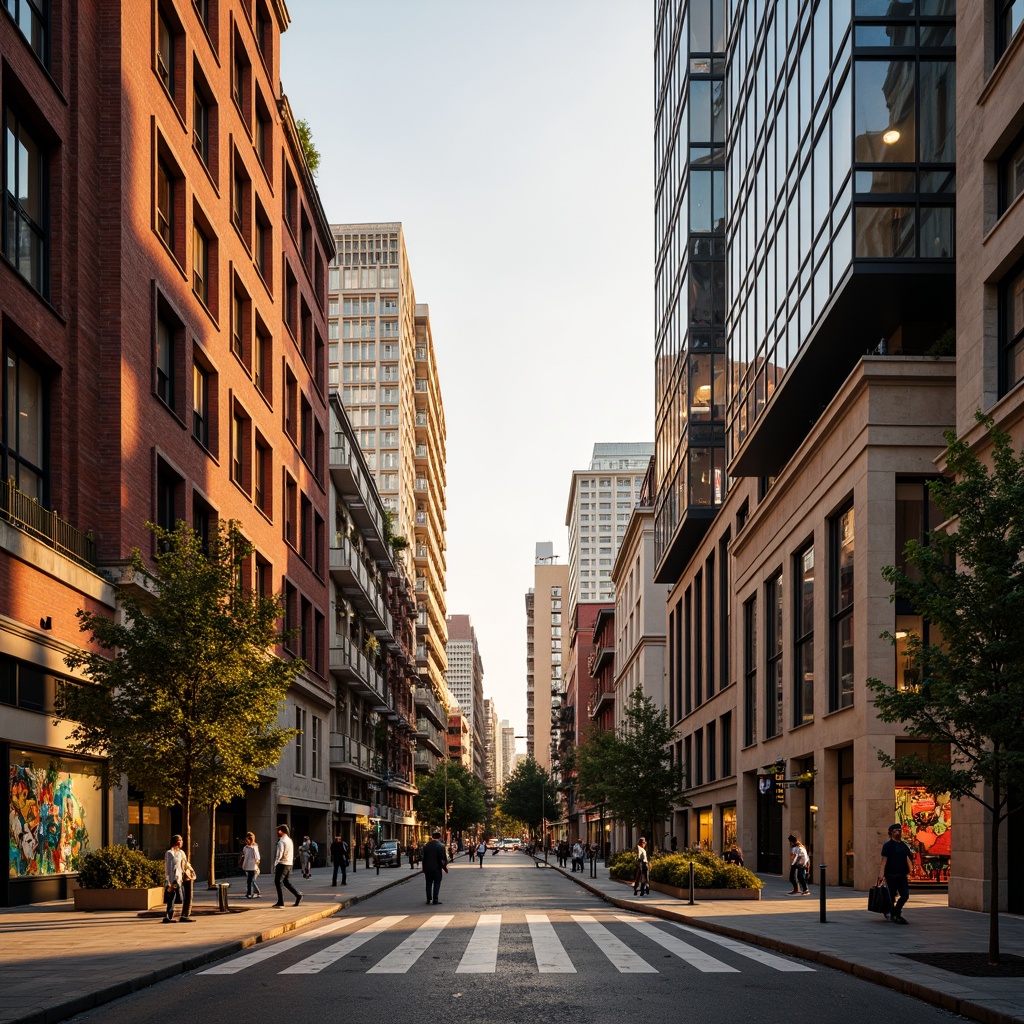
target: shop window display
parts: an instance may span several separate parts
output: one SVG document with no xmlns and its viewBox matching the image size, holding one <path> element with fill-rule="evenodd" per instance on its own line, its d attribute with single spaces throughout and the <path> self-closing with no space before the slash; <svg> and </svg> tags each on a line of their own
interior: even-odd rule
<svg viewBox="0 0 1024 1024">
<path fill-rule="evenodd" d="M 912 870 L 909 879 L 910 883 L 948 883 L 951 865 L 952 807 L 949 793 L 933 794 L 919 785 L 896 785 L 895 794 L 895 818 L 902 826 L 904 840 L 912 851 Z"/>
</svg>

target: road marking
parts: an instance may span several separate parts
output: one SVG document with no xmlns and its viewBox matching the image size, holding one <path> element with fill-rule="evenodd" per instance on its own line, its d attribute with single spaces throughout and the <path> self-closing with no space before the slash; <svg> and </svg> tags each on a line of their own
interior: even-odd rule
<svg viewBox="0 0 1024 1024">
<path fill-rule="evenodd" d="M 718 960 L 690 945 L 660 930 L 650 923 L 638 921 L 628 916 L 618 914 L 618 919 L 627 923 L 646 937 L 660 945 L 704 973 L 739 973 L 738 970 Z"/>
<path fill-rule="evenodd" d="M 480 973 L 495 973 L 498 950 L 501 918 L 501 914 L 482 914 L 479 918 L 471 939 L 456 972 L 465 974 Z"/>
<path fill-rule="evenodd" d="M 445 927 L 452 919 L 454 915 L 433 915 L 411 935 L 405 939 L 402 943 L 370 969 L 366 973 L 404 974 L 408 972 Z"/>
<path fill-rule="evenodd" d="M 741 942 L 724 936 L 720 936 L 674 922 L 674 926 L 682 931 L 697 935 L 706 940 L 722 946 L 737 954 L 759 962 L 780 972 L 815 972 L 815 969 L 805 964 L 777 956 L 759 948 L 748 946 Z"/>
<path fill-rule="evenodd" d="M 657 969 L 644 960 L 591 916 L 572 914 L 573 919 L 593 941 L 620 973 L 659 973 Z"/>
<path fill-rule="evenodd" d="M 286 952 L 308 941 L 319 938 L 340 928 L 364 920 L 364 917 L 355 917 L 330 923 L 314 930 L 278 943 L 268 944 L 259 949 L 238 958 L 197 973 L 203 975 L 231 975 L 262 962 L 281 953 Z"/>
<path fill-rule="evenodd" d="M 539 973 L 578 973 L 565 951 L 546 915 L 535 915 L 527 914 L 526 919 L 530 931 Z"/>
<path fill-rule="evenodd" d="M 406 919 L 407 915 L 385 917 L 334 944 L 278 973 L 283 974 L 316 974 L 394 925 Z"/>
</svg>

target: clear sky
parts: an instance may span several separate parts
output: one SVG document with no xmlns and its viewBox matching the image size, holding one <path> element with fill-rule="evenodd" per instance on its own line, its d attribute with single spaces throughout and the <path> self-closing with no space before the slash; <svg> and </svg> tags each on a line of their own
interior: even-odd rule
<svg viewBox="0 0 1024 1024">
<path fill-rule="evenodd" d="M 296 118 L 308 120 L 321 160 L 317 183 L 330 222 L 402 221 L 418 303 L 428 303 L 447 423 L 447 604 L 449 613 L 472 615 L 485 670 L 484 692 L 520 734 L 526 731 L 525 593 L 533 581 L 534 544 L 549 539 L 563 562 L 567 559 L 566 509 L 572 470 L 587 468 L 595 441 L 653 441 L 653 0 L 286 0 L 292 23 L 282 39 L 281 81 Z"/>
</svg>

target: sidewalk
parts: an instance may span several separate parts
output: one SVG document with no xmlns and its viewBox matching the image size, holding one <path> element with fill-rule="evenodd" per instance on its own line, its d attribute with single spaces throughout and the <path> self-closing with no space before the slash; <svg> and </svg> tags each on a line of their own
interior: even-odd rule
<svg viewBox="0 0 1024 1024">
<path fill-rule="evenodd" d="M 813 897 L 790 897 L 787 879 L 766 875 L 760 901 L 695 901 L 695 905 L 653 891 L 649 897 L 633 897 L 631 885 L 611 880 L 606 869 L 599 862 L 596 878 L 591 878 L 589 864 L 582 874 L 557 867 L 553 861 L 548 865 L 620 908 L 655 915 L 822 964 L 886 986 L 968 1018 L 990 1024 L 1024 1023 L 1024 978 L 969 977 L 915 961 L 909 957 L 947 952 L 988 954 L 989 915 L 947 907 L 946 893 L 913 892 L 906 908 L 907 927 L 890 924 L 880 915 L 867 912 L 867 893 L 841 888 L 826 890 L 826 923 L 820 922 L 820 898 L 816 886 Z M 1024 916 L 1000 915 L 1000 954 L 1004 959 L 1013 954 L 1024 958 Z"/>
<path fill-rule="evenodd" d="M 143 917 L 132 913 L 75 913 L 69 901 L 0 910 L 0 1024 L 51 1024 L 331 915 L 386 888 L 421 876 L 404 864 L 398 869 L 366 870 L 362 861 L 345 887 L 331 888 L 329 868 L 316 868 L 310 880 L 292 877 L 304 897 L 300 908 L 271 909 L 275 896 L 272 878 L 261 875 L 263 899 L 244 900 L 244 880 L 232 877 L 228 915 L 216 912 L 216 892 L 197 888 L 194 925 L 159 926 L 160 910 Z M 967 977 L 908 959 L 912 954 L 986 952 L 988 943 L 988 915 L 947 908 L 945 893 L 914 893 L 907 908 L 908 928 L 891 925 L 866 910 L 866 893 L 833 889 L 827 893 L 827 924 L 819 923 L 819 897 L 787 897 L 787 881 L 769 875 L 760 901 L 699 901 L 694 905 L 659 894 L 635 899 L 630 886 L 610 880 L 602 864 L 597 878 L 557 868 L 553 861 L 549 867 L 618 907 L 674 920 L 826 965 L 895 989 L 975 1020 L 997 1024 L 1024 1024 L 1024 978 Z M 1001 952 L 1024 957 L 1024 917 L 1001 916 Z"/>
</svg>

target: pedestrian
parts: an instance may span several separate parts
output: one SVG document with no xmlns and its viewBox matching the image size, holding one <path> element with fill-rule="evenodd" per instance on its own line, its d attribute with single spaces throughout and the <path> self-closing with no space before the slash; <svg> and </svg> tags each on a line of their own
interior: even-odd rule
<svg viewBox="0 0 1024 1024">
<path fill-rule="evenodd" d="M 734 864 L 743 867 L 744 863 L 742 851 L 737 844 L 733 843 L 728 851 L 724 854 L 723 859 L 726 863 Z"/>
<path fill-rule="evenodd" d="M 911 869 L 911 851 L 902 838 L 902 826 L 895 822 L 888 830 L 888 841 L 882 845 L 878 883 L 884 882 L 889 889 L 890 897 L 895 893 L 899 898 L 894 900 L 891 913 L 885 915 L 886 919 L 898 924 L 907 924 L 901 912 L 909 897 L 909 887 L 908 880 Z"/>
<path fill-rule="evenodd" d="M 676 853 L 678 844 L 676 835 L 672 835 L 670 842 L 670 849 L 672 853 Z"/>
<path fill-rule="evenodd" d="M 331 860 L 333 868 L 332 885 L 336 887 L 339 870 L 341 874 L 341 885 L 347 885 L 347 869 L 349 861 L 349 846 L 340 835 L 336 835 L 330 847 Z"/>
<path fill-rule="evenodd" d="M 414 869 L 417 856 L 417 846 L 415 842 L 411 842 L 408 847 L 408 853 L 410 864 L 410 870 Z"/>
<path fill-rule="evenodd" d="M 132 833 L 128 833 L 126 840 L 126 845 L 128 849 L 134 851 L 138 849 L 138 843 Z"/>
<path fill-rule="evenodd" d="M 583 847 L 578 838 L 572 849 L 572 870 L 574 874 L 578 870 L 583 873 L 584 867 L 583 860 L 584 854 Z"/>
<path fill-rule="evenodd" d="M 791 862 L 790 879 L 791 889 L 788 894 L 810 895 L 807 883 L 807 870 L 809 863 L 809 855 L 807 849 L 794 835 L 790 835 L 787 840 L 791 845 Z"/>
<path fill-rule="evenodd" d="M 481 838 L 476 848 L 476 856 L 479 862 L 479 867 L 482 868 L 486 851 L 486 845 L 485 840 Z"/>
<path fill-rule="evenodd" d="M 441 841 L 441 829 L 435 829 L 432 835 L 432 839 L 424 845 L 422 860 L 422 871 L 425 877 L 426 889 L 426 904 L 438 905 L 442 902 L 438 898 L 443 873 L 448 874 L 448 857 L 446 847 Z"/>
<path fill-rule="evenodd" d="M 634 881 L 634 895 L 649 895 L 649 862 L 646 847 L 646 839 L 640 836 L 636 853 L 637 857 L 637 866 Z"/>
<path fill-rule="evenodd" d="M 181 835 L 176 834 L 171 836 L 170 845 L 165 854 L 165 901 L 166 911 L 162 923 L 174 923 L 173 910 L 174 902 L 182 902 L 181 889 L 184 880 L 187 858 L 182 848 L 183 840 Z"/>
<path fill-rule="evenodd" d="M 295 889 L 289 880 L 294 860 L 294 844 L 291 838 L 288 825 L 282 823 L 277 828 L 278 841 L 276 846 L 274 863 L 275 875 L 275 883 L 278 899 L 273 906 L 280 909 L 285 906 L 283 889 L 287 888 L 295 897 L 294 906 L 298 906 L 302 899 L 302 894 Z"/>
<path fill-rule="evenodd" d="M 311 878 L 311 865 L 314 854 L 314 847 L 308 835 L 305 835 L 298 851 L 300 859 L 302 878 Z"/>
<path fill-rule="evenodd" d="M 247 884 L 246 899 L 260 898 L 261 892 L 257 885 L 256 880 L 260 872 L 260 852 L 254 835 L 251 831 L 246 833 L 243 848 L 241 854 L 241 866 L 246 875 Z"/>
</svg>

